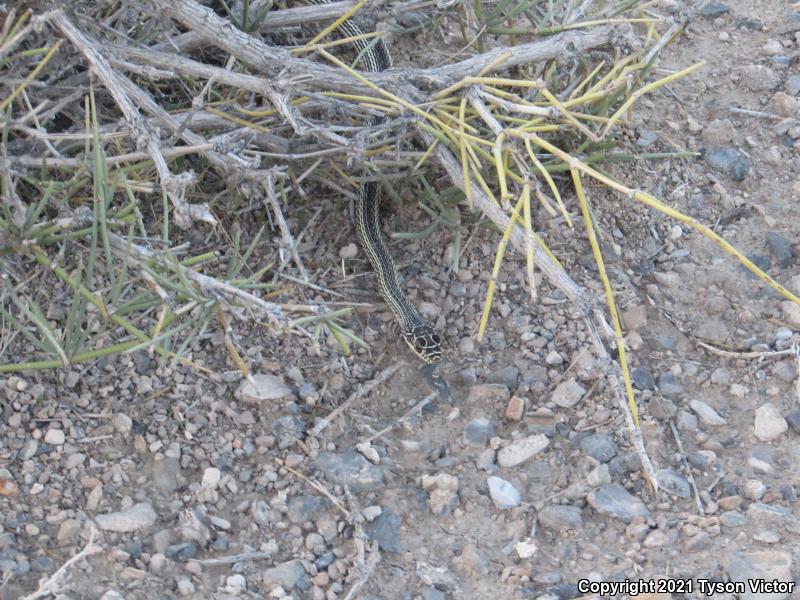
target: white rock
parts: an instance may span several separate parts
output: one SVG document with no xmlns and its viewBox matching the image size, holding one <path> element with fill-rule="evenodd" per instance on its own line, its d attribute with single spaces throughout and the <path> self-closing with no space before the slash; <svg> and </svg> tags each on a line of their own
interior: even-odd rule
<svg viewBox="0 0 800 600">
<path fill-rule="evenodd" d="M 577 404 L 582 398 L 586 391 L 573 377 L 557 385 L 552 395 L 552 401 L 557 405 L 564 408 L 569 408 Z"/>
<path fill-rule="evenodd" d="M 505 468 L 518 465 L 528 460 L 546 448 L 549 444 L 549 440 L 545 434 L 536 434 L 521 439 L 511 443 L 500 450 L 497 455 L 497 461 L 500 466 Z"/>
<path fill-rule="evenodd" d="M 132 419 L 127 415 L 123 413 L 116 413 L 112 418 L 112 422 L 114 429 L 118 432 L 123 434 L 127 434 L 131 431 L 132 427 Z"/>
<path fill-rule="evenodd" d="M 213 467 L 209 467 L 204 470 L 204 472 L 201 485 L 205 488 L 215 490 L 218 486 L 221 479 L 221 471 L 217 468 Z"/>
<path fill-rule="evenodd" d="M 706 403 L 699 400 L 691 400 L 689 403 L 690 408 L 696 413 L 699 418 L 705 425 L 716 426 L 726 425 L 726 421 L 711 407 Z"/>
<path fill-rule="evenodd" d="M 57 429 L 49 429 L 46 433 L 44 439 L 45 443 L 54 446 L 59 446 L 65 444 L 65 434 L 63 430 Z"/>
<path fill-rule="evenodd" d="M 267 374 L 257 374 L 252 376 L 253 383 L 246 380 L 241 384 L 235 395 L 244 402 L 257 404 L 265 401 L 278 400 L 288 396 L 291 396 L 292 392 L 281 377 Z"/>
<path fill-rule="evenodd" d="M 232 594 L 237 595 L 246 590 L 246 580 L 244 576 L 240 574 L 234 574 L 226 578 L 226 591 Z"/>
<path fill-rule="evenodd" d="M 777 407 L 770 403 L 765 403 L 755 411 L 754 430 L 755 436 L 762 441 L 772 441 L 779 438 L 788 428 L 788 423 L 781 415 Z"/>
<path fill-rule="evenodd" d="M 535 555 L 538 550 L 538 548 L 534 540 L 527 538 L 517 543 L 514 547 L 520 559 L 526 559 L 530 558 Z"/>
<path fill-rule="evenodd" d="M 97 509 L 102 498 L 103 494 L 103 488 L 102 484 L 96 486 L 91 490 L 87 496 L 86 505 L 86 510 L 93 512 Z"/>
<path fill-rule="evenodd" d="M 100 528 L 107 531 L 126 532 L 130 532 L 151 527 L 157 521 L 157 515 L 152 506 L 148 503 L 137 503 L 127 510 L 118 512 L 105 514 L 96 516 L 95 520 Z"/>
<path fill-rule="evenodd" d="M 520 492 L 509 482 L 496 476 L 492 476 L 487 479 L 487 483 L 489 488 L 490 496 L 496 507 L 501 510 L 505 510 L 517 507 L 521 502 L 521 497 Z"/>
<path fill-rule="evenodd" d="M 179 594 L 183 596 L 189 596 L 194 594 L 196 590 L 194 584 L 190 580 L 186 579 L 182 579 L 177 582 L 177 586 Z"/>
</svg>

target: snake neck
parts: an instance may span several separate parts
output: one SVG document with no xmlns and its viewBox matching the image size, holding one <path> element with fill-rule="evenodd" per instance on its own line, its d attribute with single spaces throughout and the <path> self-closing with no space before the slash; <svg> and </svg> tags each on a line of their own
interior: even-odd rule
<svg viewBox="0 0 800 600">
<path fill-rule="evenodd" d="M 397 270 L 380 234 L 380 223 L 379 219 L 380 203 L 380 191 L 378 182 L 365 182 L 361 187 L 359 200 L 356 204 L 356 226 L 358 237 L 365 252 L 378 279 L 386 301 L 397 319 L 406 331 L 425 326 L 426 322 L 401 290 Z"/>
</svg>

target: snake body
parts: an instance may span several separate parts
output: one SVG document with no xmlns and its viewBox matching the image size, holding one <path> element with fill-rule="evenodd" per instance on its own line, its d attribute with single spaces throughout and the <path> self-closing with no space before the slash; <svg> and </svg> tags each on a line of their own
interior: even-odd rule
<svg viewBox="0 0 800 600">
<path fill-rule="evenodd" d="M 380 235 L 380 186 L 378 182 L 368 181 L 361 184 L 355 210 L 355 224 L 360 243 L 367 256 L 378 279 L 383 297 L 395 316 L 400 326 L 404 340 L 416 355 L 427 363 L 437 363 L 442 357 L 442 348 L 439 336 L 420 314 L 401 289 L 396 266 Z M 368 72 L 380 72 L 392 67 L 391 56 L 383 38 L 361 39 L 352 42 L 362 61 L 364 70 Z M 350 19 L 339 25 L 340 32 L 347 37 L 355 37 L 363 34 L 362 30 Z M 369 121 L 371 126 L 380 124 L 384 119 L 380 117 L 374 117 Z M 311 0 L 316 4 L 326 4 L 333 0 Z"/>
</svg>

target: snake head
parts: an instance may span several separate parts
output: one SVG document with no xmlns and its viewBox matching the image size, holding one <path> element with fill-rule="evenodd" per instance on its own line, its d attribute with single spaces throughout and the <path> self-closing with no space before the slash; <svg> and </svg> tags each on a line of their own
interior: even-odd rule
<svg viewBox="0 0 800 600">
<path fill-rule="evenodd" d="M 408 345 L 421 359 L 427 363 L 433 363 L 439 361 L 442 356 L 442 349 L 440 337 L 429 325 L 425 324 L 416 326 L 403 332 L 403 338 Z"/>
</svg>

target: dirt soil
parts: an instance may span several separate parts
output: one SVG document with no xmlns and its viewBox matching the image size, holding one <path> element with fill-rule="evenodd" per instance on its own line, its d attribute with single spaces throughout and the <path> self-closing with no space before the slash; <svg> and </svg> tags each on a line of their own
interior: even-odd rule
<svg viewBox="0 0 800 600">
<path fill-rule="evenodd" d="M 316 282 L 376 308 L 359 312 L 350 326 L 372 346 L 347 360 L 329 346 L 316 355 L 301 338 L 276 338 L 260 330 L 238 332 L 245 357 L 276 399 L 253 399 L 229 361 L 219 335 L 196 342 L 191 356 L 224 374 L 217 383 L 187 368 L 165 369 L 144 352 L 61 371 L 4 377 L 0 468 L 21 490 L 0 500 L 0 598 L 21 598 L 84 547 L 93 528 L 102 551 L 72 566 L 59 598 L 359 598 L 365 600 L 523 598 L 561 599 L 592 595 L 588 582 L 657 582 L 651 597 L 705 597 L 702 583 L 761 578 L 789 583 L 800 577 L 800 444 L 798 360 L 789 349 L 800 342 L 800 314 L 728 255 L 688 227 L 600 188 L 590 188 L 628 335 L 644 437 L 662 487 L 655 495 L 647 488 L 617 399 L 605 384 L 584 326 L 560 293 L 543 282 L 536 304 L 529 299 L 523 259 L 513 255 L 504 262 L 487 337 L 480 345 L 474 339 L 498 237 L 486 228 L 472 228 L 457 274 L 450 270 L 453 238 L 442 228 L 422 240 L 392 242 L 408 292 L 443 335 L 453 403 L 438 400 L 402 418 L 431 391 L 381 301 L 363 253 L 340 259 L 340 250 L 356 240 L 346 215 L 332 213 L 315 225 L 314 242 L 301 249 L 309 266 L 337 265 Z M 800 295 L 800 114 L 786 115 L 799 102 L 800 7 L 785 2 L 732 0 L 705 6 L 680 40 L 662 53 L 659 67 L 673 72 L 705 59 L 700 73 L 640 100 L 626 144 L 640 152 L 703 151 L 705 157 L 623 163 L 606 167 L 628 185 L 651 192 L 721 233 L 782 284 Z M 559 219 L 539 224 L 571 276 L 594 293 L 600 290 L 588 245 L 575 244 Z M 427 217 L 412 204 L 387 211 L 385 231 L 422 229 Z M 313 425 L 388 368 L 397 371 L 356 399 L 319 435 L 309 435 Z M 715 594 L 715 598 L 785 598 L 747 591 Z"/>
</svg>

